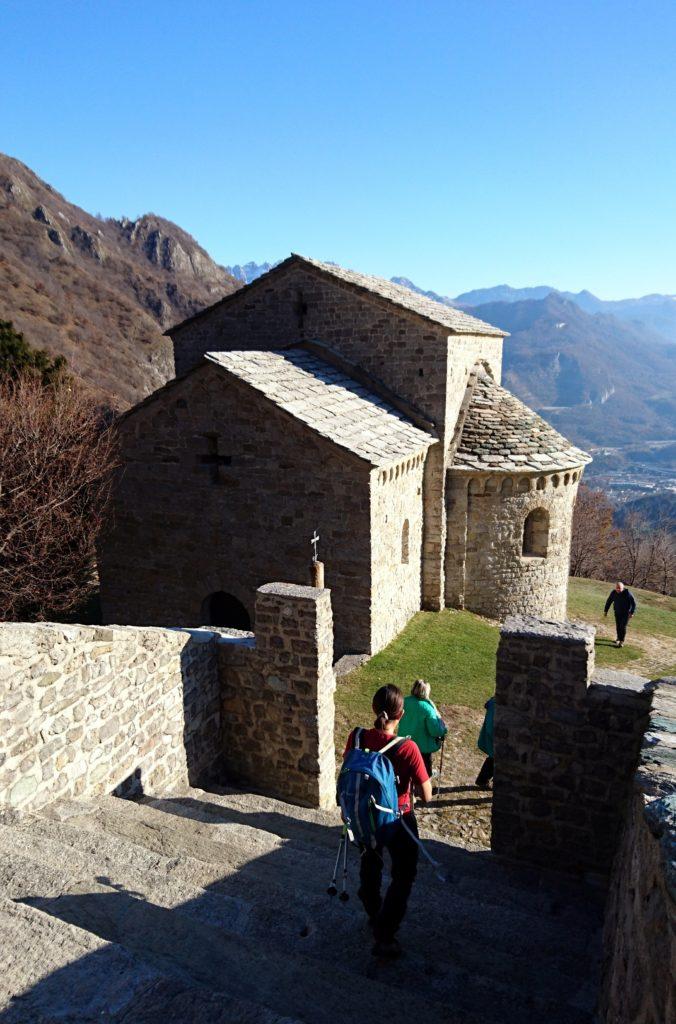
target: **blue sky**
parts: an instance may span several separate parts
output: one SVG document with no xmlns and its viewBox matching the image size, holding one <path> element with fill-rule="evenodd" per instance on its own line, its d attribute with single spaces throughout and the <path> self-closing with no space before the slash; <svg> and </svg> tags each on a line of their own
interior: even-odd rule
<svg viewBox="0 0 676 1024">
<path fill-rule="evenodd" d="M 477 0 L 358 2 L 223 0 L 116 2 L 112 0 L 0 0 L 0 55 L 3 85 L 0 101 L 0 149 L 24 161 L 76 204 L 109 217 L 156 211 L 183 226 L 221 263 L 280 258 L 294 250 L 385 276 L 399 274 L 446 294 L 504 282 L 517 286 L 544 283 L 567 289 L 588 288 L 605 298 L 676 290 L 676 6 L 673 2 Z"/>
</svg>

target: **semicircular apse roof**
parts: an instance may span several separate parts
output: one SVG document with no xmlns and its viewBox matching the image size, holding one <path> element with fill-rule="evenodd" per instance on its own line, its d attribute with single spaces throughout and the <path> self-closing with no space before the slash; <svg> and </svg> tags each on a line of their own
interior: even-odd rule
<svg viewBox="0 0 676 1024">
<path fill-rule="evenodd" d="M 590 455 L 573 445 L 540 416 L 486 374 L 479 373 L 464 421 L 460 440 L 452 465 L 452 469 L 480 471 L 525 472 L 562 470 L 578 468 L 592 461 Z"/>
</svg>

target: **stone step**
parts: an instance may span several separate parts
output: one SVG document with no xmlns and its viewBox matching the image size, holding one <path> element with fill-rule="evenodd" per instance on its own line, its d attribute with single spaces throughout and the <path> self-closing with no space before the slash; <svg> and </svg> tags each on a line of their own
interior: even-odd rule
<svg viewBox="0 0 676 1024">
<path fill-rule="evenodd" d="M 38 909 L 0 896 L 0 1018 L 4 1024 L 88 1024 L 97 1019 L 114 1024 L 237 1024 L 299 1024 L 265 1008 L 185 983 L 162 974 L 121 946 Z"/>
<path fill-rule="evenodd" d="M 468 851 L 424 830 L 424 810 L 421 816 L 421 834 L 434 857 L 441 861 L 457 893 L 468 898 L 479 898 L 483 904 L 512 908 L 516 905 L 525 913 L 531 912 L 541 918 L 556 918 L 558 929 L 563 923 L 569 930 L 579 928 L 580 939 L 597 929 L 602 915 L 603 893 L 596 887 L 585 886 L 560 874 L 517 864 L 501 862 L 487 851 Z M 234 791 L 227 793 L 213 793 L 192 789 L 172 798 L 144 800 L 147 805 L 214 826 L 224 823 L 229 840 L 237 835 L 239 821 L 250 835 L 253 827 L 293 841 L 294 850 L 306 849 L 319 859 L 318 851 L 323 848 L 327 864 L 336 854 L 338 816 L 330 813 L 303 810 L 303 817 L 291 816 L 289 806 L 273 799 Z M 419 878 L 434 891 L 437 882 L 422 859 Z M 214 838 L 219 838 L 219 828 L 213 828 Z"/>
<path fill-rule="evenodd" d="M 70 823 L 87 830 L 104 830 L 143 846 L 157 855 L 162 853 L 179 859 L 185 864 L 190 857 L 192 878 L 199 884 L 219 887 L 225 876 L 235 872 L 257 886 L 271 885 L 277 894 L 283 893 L 283 907 L 304 905 L 312 898 L 319 914 L 337 849 L 331 848 L 332 857 L 324 856 L 315 844 L 286 843 L 258 828 L 233 823 L 211 826 L 193 818 L 166 812 L 172 802 L 154 801 L 141 804 L 131 804 L 111 798 L 105 798 L 82 815 L 83 806 L 77 803 L 53 808 L 52 813 L 68 813 Z M 523 907 L 519 899 L 508 900 L 505 895 L 496 921 L 489 885 L 478 894 L 464 891 L 454 884 L 442 886 L 426 866 L 422 864 L 412 900 L 412 910 L 439 918 L 440 909 L 457 934 L 454 956 L 462 965 L 468 937 L 481 945 L 489 931 L 494 949 L 502 948 L 508 961 L 519 953 L 529 957 L 535 942 L 541 958 L 549 954 L 556 958 L 559 971 L 575 974 L 578 969 L 586 970 L 589 930 L 562 929 L 562 921 L 543 912 L 540 907 Z M 355 851 L 350 851 L 350 883 L 353 894 L 357 884 Z M 195 860 L 206 865 L 201 874 L 196 867 Z M 567 939 L 562 946 L 562 933 Z"/>
<path fill-rule="evenodd" d="M 89 873 L 121 887 L 135 889 L 151 902 L 164 907 L 176 907 L 181 897 L 185 900 L 179 912 L 257 937 L 259 942 L 296 951 L 330 962 L 338 955 L 342 965 L 361 972 L 367 937 L 361 934 L 363 915 L 355 899 L 348 906 L 327 899 L 322 890 L 302 885 L 307 879 L 307 864 L 303 863 L 295 892 L 277 882 L 261 876 L 247 879 L 247 892 L 253 891 L 257 900 L 249 906 L 241 899 L 243 871 L 222 879 L 223 862 L 212 865 L 187 856 L 184 843 L 179 854 L 165 820 L 173 817 L 123 800 L 104 800 L 96 811 L 82 815 L 82 805 L 53 808 L 52 813 L 70 813 L 66 821 L 35 821 L 28 826 L 28 838 L 40 834 L 42 844 L 34 853 L 44 860 L 49 838 L 55 842 L 50 861 L 56 868 L 69 856 L 60 844 L 93 856 L 96 861 Z M 405 928 L 409 967 L 419 974 L 425 989 L 446 1000 L 464 1003 L 464 996 L 472 991 L 471 1007 L 486 1000 L 492 1006 L 499 991 L 507 1001 L 517 992 L 521 1000 L 533 995 L 541 1000 L 568 999 L 576 992 L 588 1006 L 591 996 L 583 987 L 588 974 L 586 956 L 574 963 L 561 947 L 561 932 L 556 931 L 556 948 L 549 951 L 550 962 L 543 972 L 542 960 L 547 951 L 540 940 L 540 964 L 533 962 L 532 935 L 523 951 L 511 949 L 520 940 L 510 927 L 501 942 L 506 925 L 485 909 L 461 900 L 463 914 L 445 900 L 433 915 L 419 913 L 414 895 Z M 230 856 L 226 843 L 209 844 L 209 857 Z M 225 889 L 232 895 L 229 904 L 219 905 L 218 896 Z M 154 875 L 169 876 L 171 885 L 148 880 Z M 437 953 L 432 965 L 425 954 L 431 945 Z M 177 878 L 184 877 L 190 888 L 177 889 Z M 193 821 L 178 819 L 184 829 L 195 827 Z M 195 887 L 209 885 L 209 891 L 201 896 Z M 478 932 L 474 922 L 481 915 L 483 928 Z M 125 837 L 116 830 L 122 818 Z M 150 839 L 153 849 L 143 847 Z M 72 864 L 82 870 L 76 857 Z M 143 856 L 149 860 L 144 871 Z"/>
<path fill-rule="evenodd" d="M 183 989 L 194 988 L 224 994 L 229 999 L 267 1008 L 275 1021 L 278 1015 L 301 1019 L 308 1024 L 334 1024 L 338 1020 L 368 1020 L 403 1024 L 418 1012 L 434 1024 L 478 1024 L 478 1016 L 432 1002 L 417 993 L 398 991 L 394 1007 L 391 1000 L 390 967 L 379 975 L 367 958 L 362 961 L 362 975 L 356 975 L 331 962 L 321 962 L 284 948 L 277 951 L 264 947 L 260 939 L 251 940 L 240 934 L 234 935 L 180 911 L 170 910 L 100 882 L 72 879 L 72 892 L 64 884 L 65 865 L 58 871 L 18 856 L 13 884 L 31 887 L 32 895 L 22 897 L 24 905 L 63 924 L 92 934 L 108 943 L 127 951 L 132 961 L 146 965 L 149 978 L 173 978 Z M 55 999 L 61 983 L 57 976 L 54 980 Z M 128 1022 L 136 1024 L 138 1017 L 130 1016 Z M 70 985 L 70 973 L 63 982 Z M 23 1024 L 35 1018 L 24 1017 Z M 30 955 L 35 960 L 35 947 Z"/>
</svg>

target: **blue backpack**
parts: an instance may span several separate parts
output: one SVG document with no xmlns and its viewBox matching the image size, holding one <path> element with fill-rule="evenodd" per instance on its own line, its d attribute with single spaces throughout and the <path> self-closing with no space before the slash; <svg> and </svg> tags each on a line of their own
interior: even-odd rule
<svg viewBox="0 0 676 1024">
<path fill-rule="evenodd" d="M 337 789 L 337 801 L 340 807 L 344 824 L 350 839 L 361 846 L 375 848 L 384 838 L 387 828 L 399 820 L 398 799 L 394 769 L 391 761 L 384 754 L 389 750 L 410 737 L 395 737 L 379 751 L 370 751 L 360 747 L 362 728 L 357 728 L 354 735 L 354 746 L 347 754 L 338 778 Z"/>
</svg>

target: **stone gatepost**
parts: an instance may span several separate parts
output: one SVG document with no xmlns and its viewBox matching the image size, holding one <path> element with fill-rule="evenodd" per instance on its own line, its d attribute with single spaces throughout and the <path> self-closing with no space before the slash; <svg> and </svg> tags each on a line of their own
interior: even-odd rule
<svg viewBox="0 0 676 1024">
<path fill-rule="evenodd" d="M 550 622 L 528 617 L 511 617 L 503 625 L 497 658 L 495 740 L 495 774 L 492 823 L 492 849 L 497 853 L 559 869 L 608 873 L 615 852 L 650 708 L 651 686 L 647 680 L 621 672 L 599 672 L 594 675 L 594 629 L 588 626 Z"/>
<path fill-rule="evenodd" d="M 221 678 L 224 767 L 233 778 L 246 781 L 265 793 L 306 806 L 328 808 L 335 805 L 334 715 L 333 628 L 329 590 L 283 583 L 266 584 L 257 591 L 255 609 L 255 639 L 243 644 L 224 638 L 218 643 Z"/>
</svg>

